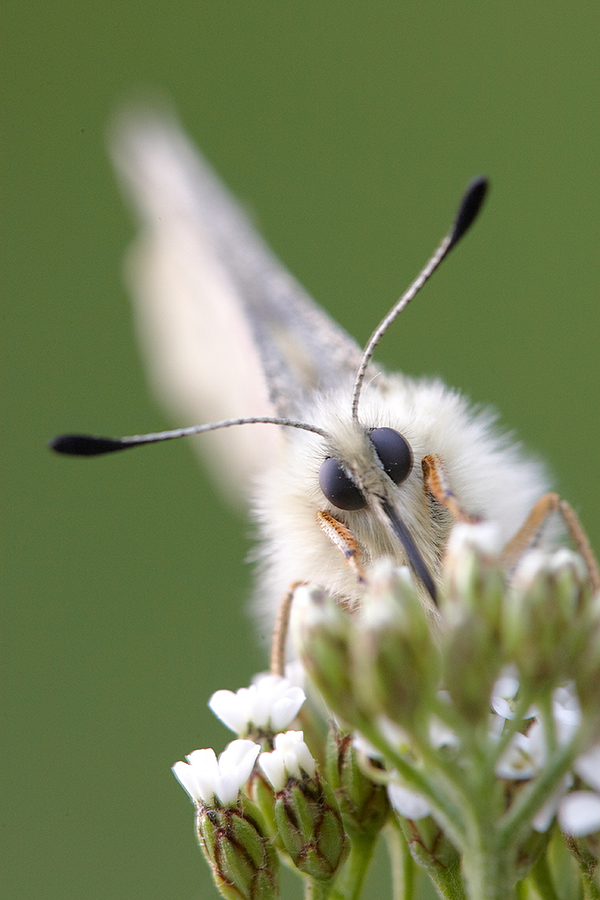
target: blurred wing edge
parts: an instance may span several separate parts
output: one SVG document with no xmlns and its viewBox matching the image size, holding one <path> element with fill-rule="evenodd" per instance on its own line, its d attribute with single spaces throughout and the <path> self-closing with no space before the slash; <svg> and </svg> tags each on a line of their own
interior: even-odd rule
<svg viewBox="0 0 600 900">
<path fill-rule="evenodd" d="M 314 393 L 335 388 L 341 378 L 354 374 L 361 355 L 357 344 L 308 295 L 271 252 L 236 201 L 182 131 L 173 115 L 140 108 L 122 111 L 110 133 L 110 150 L 122 188 L 134 210 L 141 229 L 126 259 L 126 279 L 133 299 L 135 320 L 156 391 L 182 425 L 239 416 L 276 415 L 302 419 Z M 233 495 L 266 465 L 280 438 L 274 425 L 233 428 L 203 436 L 199 441 L 225 488 Z"/>
</svg>

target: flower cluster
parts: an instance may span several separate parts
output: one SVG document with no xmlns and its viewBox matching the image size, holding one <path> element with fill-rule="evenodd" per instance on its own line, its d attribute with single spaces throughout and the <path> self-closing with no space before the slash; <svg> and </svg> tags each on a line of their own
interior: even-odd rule
<svg viewBox="0 0 600 900">
<path fill-rule="evenodd" d="M 239 736 L 217 759 L 213 750 L 197 750 L 172 770 L 195 803 L 198 837 L 222 894 L 233 897 L 276 897 L 278 859 L 297 869 L 318 896 L 357 897 L 375 845 L 384 828 L 388 839 L 411 852 L 403 863 L 424 868 L 442 898 L 511 898 L 519 881 L 530 880 L 542 898 L 556 896 L 546 858 L 561 832 L 574 863 L 560 875 L 569 896 L 600 897 L 596 868 L 600 830 L 600 597 L 592 595 L 581 558 L 570 551 L 529 551 L 509 579 L 505 572 L 492 525 L 456 525 L 448 545 L 437 614 L 424 608 L 409 570 L 384 563 L 370 576 L 360 611 L 347 612 L 315 585 L 296 588 L 290 629 L 306 675 L 330 713 L 329 734 L 324 743 L 316 731 L 289 730 L 299 715 L 310 724 L 303 689 L 276 675 L 263 676 L 239 692 L 217 691 L 209 707 Z"/>
</svg>

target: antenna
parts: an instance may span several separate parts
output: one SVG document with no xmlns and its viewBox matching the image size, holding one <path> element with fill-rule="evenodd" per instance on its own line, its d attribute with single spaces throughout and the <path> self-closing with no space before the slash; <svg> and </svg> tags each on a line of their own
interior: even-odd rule
<svg viewBox="0 0 600 900">
<path fill-rule="evenodd" d="M 62 454 L 80 456 L 94 456 L 127 449 L 132 447 L 174 439 L 238 425 L 253 424 L 271 424 L 297 428 L 315 433 L 329 440 L 327 432 L 315 426 L 283 418 L 269 417 L 251 417 L 247 418 L 230 419 L 163 432 L 114 438 L 77 434 L 66 434 L 57 436 L 49 442 L 50 449 Z"/>
<path fill-rule="evenodd" d="M 480 176 L 472 180 L 465 191 L 452 227 L 416 278 L 380 323 L 371 336 L 364 351 L 354 384 L 352 403 L 352 419 L 357 422 L 359 400 L 366 370 L 379 341 L 392 323 L 419 291 L 451 250 L 459 241 L 474 222 L 481 208 L 489 186 L 487 178 Z"/>
</svg>

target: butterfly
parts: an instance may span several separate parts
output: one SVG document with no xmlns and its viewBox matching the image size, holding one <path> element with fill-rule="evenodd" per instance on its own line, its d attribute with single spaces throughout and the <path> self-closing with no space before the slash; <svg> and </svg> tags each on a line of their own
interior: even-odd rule
<svg viewBox="0 0 600 900">
<path fill-rule="evenodd" d="M 147 113 L 125 116 L 115 133 L 113 148 L 118 172 L 140 220 L 140 233 L 128 264 L 137 313 L 159 384 L 180 409 L 200 412 L 209 424 L 117 439 L 63 434 L 51 443 L 59 453 L 93 455 L 187 435 L 211 432 L 221 441 L 210 448 L 219 478 L 230 490 L 243 491 L 251 485 L 250 502 L 258 533 L 257 606 L 260 614 L 273 621 L 283 600 L 287 610 L 295 585 L 314 581 L 349 609 L 359 606 L 373 566 L 383 557 L 410 567 L 424 603 L 434 614 L 445 547 L 455 521 L 494 521 L 505 545 L 503 560 L 509 570 L 530 546 L 544 539 L 542 526 L 552 511 L 559 510 L 587 562 L 592 582 L 600 585 L 597 566 L 583 532 L 569 505 L 550 492 L 543 464 L 526 455 L 519 444 L 498 429 L 494 413 L 474 407 L 461 393 L 435 378 L 413 378 L 401 372 L 387 372 L 372 359 L 380 339 L 477 217 L 488 187 L 486 178 L 476 178 L 467 188 L 452 227 L 422 271 L 374 331 L 365 350 L 312 299 L 274 256 L 237 202 L 191 144 L 173 118 Z M 276 654 L 280 665 L 285 628 L 279 627 Z"/>
</svg>

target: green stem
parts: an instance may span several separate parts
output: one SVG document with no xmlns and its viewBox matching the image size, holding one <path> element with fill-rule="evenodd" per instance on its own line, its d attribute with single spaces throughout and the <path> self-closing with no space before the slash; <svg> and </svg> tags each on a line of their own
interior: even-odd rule
<svg viewBox="0 0 600 900">
<path fill-rule="evenodd" d="M 521 687 L 517 698 L 517 702 L 512 719 L 506 719 L 502 733 L 497 743 L 490 748 L 491 752 L 489 758 L 489 763 L 491 770 L 494 770 L 497 762 L 505 751 L 509 744 L 515 733 L 524 729 L 525 715 L 532 703 L 532 696 L 530 691 L 526 691 Z"/>
<path fill-rule="evenodd" d="M 409 847 L 395 816 L 392 816 L 384 832 L 391 864 L 393 895 L 393 900 L 414 900 L 414 887 L 415 865 Z"/>
<path fill-rule="evenodd" d="M 464 832 L 462 828 L 462 818 L 459 811 L 461 806 L 455 806 L 447 793 L 442 793 L 437 785 L 436 786 L 411 764 L 384 739 L 377 727 L 365 722 L 361 727 L 361 732 L 367 740 L 383 754 L 389 766 L 397 770 L 408 786 L 425 797 L 436 811 L 441 824 L 451 841 L 460 847 L 464 838 Z M 430 761 L 440 771 L 439 759 L 434 758 Z M 451 784 L 455 785 L 459 779 L 458 772 L 455 778 L 451 779 Z"/>
<path fill-rule="evenodd" d="M 449 868 L 436 868 L 428 870 L 428 874 L 435 886 L 440 896 L 444 900 L 467 900 L 467 895 L 461 873 L 460 861 L 457 861 L 455 865 Z M 470 894 L 476 900 L 483 900 L 483 898 L 476 894 Z M 506 900 L 506 895 L 502 895 L 502 900 Z"/>
<path fill-rule="evenodd" d="M 323 882 L 317 881 L 309 877 L 305 882 L 305 887 L 304 896 L 305 900 L 327 900 L 335 895 L 331 893 L 331 882 Z"/>
<path fill-rule="evenodd" d="M 514 862 L 504 850 L 504 853 L 498 844 L 498 836 L 493 826 L 487 829 L 481 828 L 473 837 L 472 842 L 463 854 L 462 864 L 467 890 L 467 896 L 473 900 L 507 900 L 515 896 L 514 887 Z"/>
<path fill-rule="evenodd" d="M 598 900 L 600 897 L 600 888 L 597 882 L 596 877 L 598 869 L 598 863 L 597 854 L 591 851 L 585 840 L 577 839 L 563 834 L 563 836 L 566 846 L 576 862 L 581 876 L 584 900 Z"/>
<path fill-rule="evenodd" d="M 352 841 L 350 853 L 335 883 L 333 890 L 327 896 L 332 900 L 357 900 L 360 896 L 376 842 L 376 837 L 360 838 L 355 837 Z"/>
<path fill-rule="evenodd" d="M 600 890 L 593 876 L 586 873 L 583 873 L 582 877 L 584 900 L 598 900 L 600 897 Z"/>
<path fill-rule="evenodd" d="M 570 768 L 580 745 L 580 736 L 578 733 L 571 741 L 559 748 L 550 758 L 541 772 L 519 795 L 498 825 L 498 829 L 505 847 L 517 842 L 522 834 L 528 830 L 532 819 L 543 804 L 560 785 L 560 781 Z"/>
</svg>

